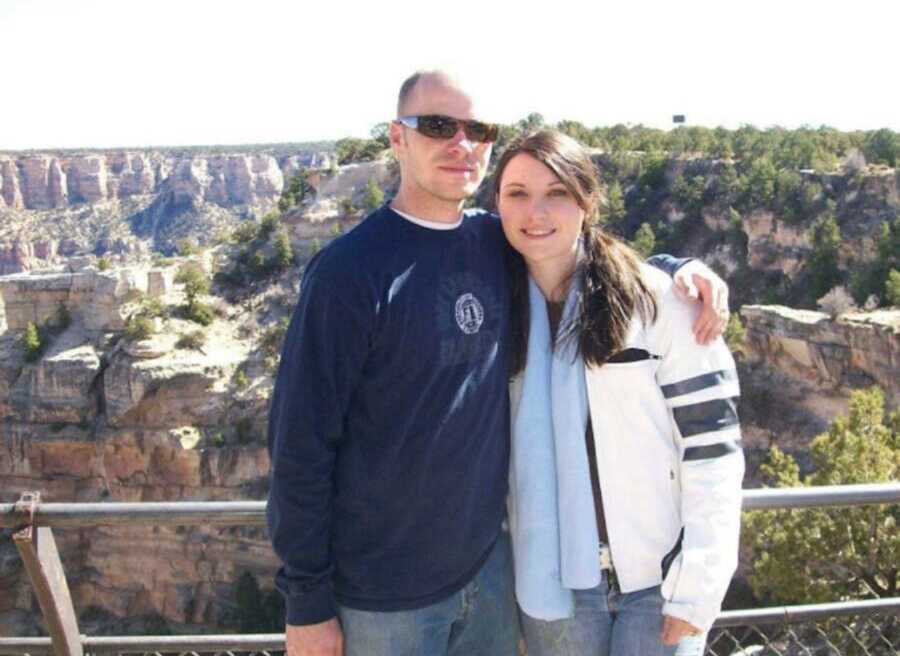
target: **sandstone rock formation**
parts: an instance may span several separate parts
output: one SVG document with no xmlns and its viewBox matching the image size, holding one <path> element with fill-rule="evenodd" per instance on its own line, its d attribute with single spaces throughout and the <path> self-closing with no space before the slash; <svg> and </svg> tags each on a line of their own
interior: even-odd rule
<svg viewBox="0 0 900 656">
<path fill-rule="evenodd" d="M 742 307 L 740 313 L 747 329 L 746 355 L 751 363 L 763 363 L 768 368 L 823 396 L 846 398 L 849 389 L 876 384 L 884 390 L 889 407 L 900 408 L 900 378 L 896 375 L 900 367 L 900 310 L 893 309 L 843 315 L 835 321 L 823 313 L 777 306 L 750 305 Z M 833 418 L 834 405 L 826 402 L 822 407 L 827 420 Z"/>
<path fill-rule="evenodd" d="M 269 463 L 262 432 L 271 377 L 265 370 L 249 366 L 254 340 L 243 336 L 238 325 L 218 320 L 206 328 L 207 342 L 201 349 L 179 347 L 178 336 L 198 329 L 172 312 L 155 336 L 139 342 L 126 341 L 121 334 L 123 318 L 135 309 L 135 291 L 155 294 L 168 308 L 183 302 L 180 289 L 172 286 L 173 272 L 180 266 L 194 266 L 208 273 L 209 257 L 180 258 L 167 269 L 132 267 L 101 272 L 92 270 L 46 275 L 17 275 L 0 278 L 0 303 L 10 329 L 0 334 L 0 501 L 15 501 L 23 490 L 40 490 L 46 501 L 138 501 L 263 499 L 266 490 Z M 108 528 L 55 531 L 77 611 L 92 609 L 118 617 L 161 616 L 171 621 L 225 627 L 234 624 L 234 581 L 248 571 L 269 587 L 277 562 L 260 527 L 235 528 L 126 526 Z M 38 614 L 21 561 L 0 540 L 0 635 L 33 635 L 38 629 Z M 70 327 L 54 337 L 36 362 L 25 362 L 20 336 L 26 321 L 51 322 L 62 304 L 70 311 Z M 255 384 L 238 390 L 231 381 L 238 366 L 249 367 Z"/>
<path fill-rule="evenodd" d="M 143 151 L 112 151 L 107 153 L 62 155 L 34 154 L 15 158 L 6 154 L 0 158 L 0 206 L 15 209 L 54 209 L 86 203 L 96 203 L 108 199 L 150 194 L 168 181 L 173 188 L 194 198 L 203 198 L 224 207 L 275 199 L 280 195 L 286 180 L 305 167 L 326 168 L 332 164 L 332 156 L 327 153 L 305 152 L 279 157 L 263 153 L 197 154 L 174 151 L 147 150 Z"/>
<path fill-rule="evenodd" d="M 156 270 L 126 268 L 115 272 L 83 271 L 72 273 L 34 274 L 18 274 L 0 277 L 0 298 L 4 306 L 7 326 L 11 330 L 23 330 L 29 322 L 41 325 L 53 320 L 62 305 L 89 330 L 120 330 L 124 328 L 123 305 L 130 294 L 137 292 L 158 294 L 165 291 L 166 274 Z"/>
<path fill-rule="evenodd" d="M 298 240 L 327 239 L 355 224 L 360 217 L 346 217 L 341 205 L 342 199 L 349 199 L 359 205 L 369 180 L 374 180 L 381 188 L 390 192 L 398 182 L 397 173 L 385 159 L 342 166 L 330 175 L 323 175 L 319 181 L 316 195 L 312 202 L 287 214 L 284 218 L 285 223 L 291 226 L 291 232 Z"/>
</svg>

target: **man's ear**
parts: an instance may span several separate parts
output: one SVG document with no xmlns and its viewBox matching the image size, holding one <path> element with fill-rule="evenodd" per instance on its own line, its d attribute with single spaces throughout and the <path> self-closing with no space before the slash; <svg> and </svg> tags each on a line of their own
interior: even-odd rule
<svg viewBox="0 0 900 656">
<path fill-rule="evenodd" d="M 400 123 L 392 121 L 389 125 L 389 139 L 391 147 L 395 155 L 399 157 L 401 151 L 405 148 L 406 144 L 405 137 L 403 133 L 403 127 Z"/>
</svg>

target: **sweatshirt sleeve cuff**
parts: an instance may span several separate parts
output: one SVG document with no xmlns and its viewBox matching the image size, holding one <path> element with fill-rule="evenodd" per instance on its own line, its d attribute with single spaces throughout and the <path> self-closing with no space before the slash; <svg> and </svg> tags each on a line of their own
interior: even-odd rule
<svg viewBox="0 0 900 656">
<path fill-rule="evenodd" d="M 652 256 L 646 260 L 647 264 L 651 265 L 666 273 L 671 277 L 683 266 L 694 259 L 690 257 L 686 258 L 678 258 L 668 254 L 658 254 Z"/>
<path fill-rule="evenodd" d="M 337 613 L 336 604 L 330 585 L 323 585 L 298 595 L 286 596 L 286 620 L 288 625 L 308 625 L 320 623 L 336 617 Z"/>
</svg>

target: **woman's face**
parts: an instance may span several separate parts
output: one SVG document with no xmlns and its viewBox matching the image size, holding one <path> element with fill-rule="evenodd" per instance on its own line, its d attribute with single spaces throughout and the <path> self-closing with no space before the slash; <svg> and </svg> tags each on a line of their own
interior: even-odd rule
<svg viewBox="0 0 900 656">
<path fill-rule="evenodd" d="M 566 264 L 576 256 L 578 239 L 580 235 L 585 214 L 572 195 L 549 168 L 529 154 L 520 153 L 509 161 L 502 175 L 497 202 L 504 232 L 508 241 L 525 259 L 528 264 L 547 263 L 555 260 Z"/>
</svg>

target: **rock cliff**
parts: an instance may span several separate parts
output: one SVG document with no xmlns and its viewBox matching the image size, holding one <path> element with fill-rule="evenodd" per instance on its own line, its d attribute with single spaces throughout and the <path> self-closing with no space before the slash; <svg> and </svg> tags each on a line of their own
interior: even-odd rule
<svg viewBox="0 0 900 656">
<path fill-rule="evenodd" d="M 268 460 L 263 434 L 272 370 L 260 354 L 255 313 L 219 301 L 216 320 L 205 330 L 205 343 L 197 348 L 183 345 L 178 339 L 200 327 L 178 316 L 183 291 L 172 282 L 176 268 L 187 266 L 210 270 L 206 258 L 180 258 L 164 268 L 134 267 L 110 270 L 0 277 L 0 303 L 9 328 L 0 335 L 0 500 L 13 502 L 23 490 L 40 490 L 47 501 L 130 501 L 263 499 L 267 488 Z M 126 527 L 57 531 L 57 537 L 77 611 L 122 618 L 161 617 L 172 622 L 227 628 L 235 623 L 234 581 L 246 571 L 270 587 L 276 563 L 262 529 L 249 527 L 222 529 L 193 526 L 176 528 Z M 38 612 L 26 576 L 9 540 L 0 543 L 0 635 L 34 635 L 39 631 Z M 27 363 L 20 339 L 26 322 L 48 325 L 58 316 L 62 306 L 69 316 L 67 328 L 52 336 L 37 361 Z M 154 336 L 136 342 L 123 337 L 124 320 L 152 298 L 166 308 Z M 237 385 L 234 374 L 241 369 L 244 383 Z"/>
<path fill-rule="evenodd" d="M 178 151 L 161 150 L 59 153 L 0 154 L 0 275 L 61 265 L 68 256 L 92 254 L 137 254 L 151 250 L 172 251 L 177 239 L 190 237 L 206 245 L 221 230 L 231 228 L 240 220 L 260 215 L 273 207 L 290 178 L 303 170 L 331 170 L 334 156 L 326 152 L 285 151 L 207 152 L 195 148 Z"/>
<path fill-rule="evenodd" d="M 795 456 L 803 472 L 810 472 L 809 443 L 817 435 L 825 431 L 836 416 L 847 413 L 849 393 L 854 389 L 876 385 L 883 388 L 888 408 L 900 409 L 900 386 L 897 375 L 900 364 L 900 309 L 879 310 L 874 312 L 845 314 L 834 320 L 824 313 L 777 306 L 750 305 L 741 308 L 740 315 L 745 325 L 747 334 L 743 350 L 738 360 L 742 391 L 740 407 L 745 446 L 749 464 L 745 487 L 759 486 L 758 465 L 765 458 L 769 446 L 776 445 Z"/>
<path fill-rule="evenodd" d="M 282 191 L 285 181 L 303 167 L 326 168 L 332 163 L 327 153 L 300 153 L 278 157 L 269 154 L 253 153 L 210 154 L 172 151 L 149 150 L 145 151 L 124 151 L 94 154 L 61 154 L 37 153 L 24 156 L 0 155 L 0 206 L 12 209 L 60 209 L 84 203 L 95 203 L 110 199 L 150 194 L 167 184 L 175 190 L 195 198 L 199 197 L 224 207 L 277 197 Z"/>
<path fill-rule="evenodd" d="M 800 382 L 824 391 L 844 391 L 865 385 L 878 384 L 885 392 L 887 403 L 892 407 L 900 407 L 900 378 L 896 375 L 900 368 L 900 310 L 882 310 L 866 313 L 847 313 L 832 321 L 827 314 L 778 306 L 751 305 L 742 307 L 740 312 L 747 329 L 747 356 L 751 363 L 763 363 Z"/>
</svg>

